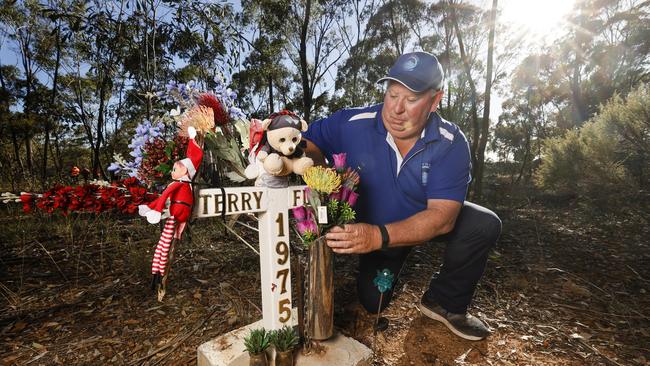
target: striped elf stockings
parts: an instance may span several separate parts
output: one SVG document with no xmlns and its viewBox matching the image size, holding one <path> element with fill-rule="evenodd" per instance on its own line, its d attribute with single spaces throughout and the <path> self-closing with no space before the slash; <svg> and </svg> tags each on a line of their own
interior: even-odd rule
<svg viewBox="0 0 650 366">
<path fill-rule="evenodd" d="M 152 265 L 152 273 L 153 277 L 152 288 L 161 283 L 162 278 L 165 274 L 165 270 L 168 260 L 170 247 L 175 234 L 176 222 L 174 216 L 170 216 L 166 221 L 154 254 Z"/>
</svg>

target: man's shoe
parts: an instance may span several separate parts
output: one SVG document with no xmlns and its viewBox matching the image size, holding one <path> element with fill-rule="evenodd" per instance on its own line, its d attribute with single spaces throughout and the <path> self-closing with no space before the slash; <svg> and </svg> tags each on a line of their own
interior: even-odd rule
<svg viewBox="0 0 650 366">
<path fill-rule="evenodd" d="M 491 333 L 487 326 L 482 320 L 467 313 L 465 314 L 459 314 L 451 313 L 447 311 L 439 305 L 427 299 L 423 295 L 419 307 L 423 314 L 430 318 L 441 322 L 447 326 L 452 332 L 462 338 L 475 341 L 484 339 L 486 337 Z"/>
</svg>

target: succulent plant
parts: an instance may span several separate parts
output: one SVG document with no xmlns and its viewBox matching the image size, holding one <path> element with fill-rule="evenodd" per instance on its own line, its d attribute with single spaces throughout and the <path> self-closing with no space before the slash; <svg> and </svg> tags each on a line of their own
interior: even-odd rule
<svg viewBox="0 0 650 366">
<path fill-rule="evenodd" d="M 246 349 L 248 353 L 253 355 L 258 354 L 263 352 L 269 347 L 270 343 L 270 338 L 271 332 L 268 332 L 263 328 L 251 330 L 249 334 L 244 339 L 244 344 Z"/>
<path fill-rule="evenodd" d="M 296 333 L 292 327 L 288 326 L 284 326 L 283 328 L 275 331 L 271 332 L 270 341 L 278 352 L 283 352 L 291 350 L 297 346 L 299 339 Z"/>
</svg>

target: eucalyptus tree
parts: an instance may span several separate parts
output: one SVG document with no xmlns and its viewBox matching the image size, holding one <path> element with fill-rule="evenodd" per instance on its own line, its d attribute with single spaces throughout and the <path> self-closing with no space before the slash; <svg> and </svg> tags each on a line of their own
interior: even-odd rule
<svg viewBox="0 0 650 366">
<path fill-rule="evenodd" d="M 286 50 L 289 37 L 286 23 L 289 21 L 286 16 L 290 9 L 291 1 L 242 1 L 243 10 L 239 19 L 241 26 L 238 37 L 250 52 L 244 60 L 241 68 L 233 77 L 233 82 L 237 88 L 240 98 L 254 116 L 265 116 L 282 107 L 293 105 L 291 98 L 291 73 L 286 63 L 288 62 Z"/>
<path fill-rule="evenodd" d="M 608 99 L 617 94 L 624 96 L 639 85 L 649 81 L 650 22 L 648 22 L 650 3 L 641 1 L 627 1 L 609 0 L 605 1 L 581 0 L 576 3 L 574 11 L 569 15 L 565 33 L 553 44 L 523 59 L 516 68 L 511 81 L 507 100 L 503 103 L 504 111 L 499 121 L 492 146 L 516 164 L 517 168 L 513 173 L 514 181 L 528 180 L 535 166 L 534 161 L 543 157 L 541 149 L 544 140 L 564 134 L 568 130 L 574 129 L 596 114 L 600 105 L 607 103 Z"/>
<path fill-rule="evenodd" d="M 14 185 L 15 178 L 22 174 L 23 170 L 22 161 L 20 155 L 20 147 L 18 139 L 17 130 L 12 124 L 11 114 L 12 116 L 11 108 L 15 105 L 18 96 L 16 83 L 18 78 L 19 72 L 17 67 L 10 65 L 0 65 L 0 141 L 4 142 L 7 136 L 10 136 L 13 153 L 13 157 L 9 154 L 5 154 L 5 148 L 2 152 L 3 166 L 10 167 L 9 172 L 11 177 L 12 185 Z M 3 169 L 5 172 L 7 169 Z"/>
<path fill-rule="evenodd" d="M 339 69 L 336 82 L 337 88 L 342 90 L 342 95 L 334 100 L 332 104 L 337 107 L 354 106 L 371 104 L 381 100 L 382 90 L 375 82 L 385 74 L 400 54 L 413 49 L 426 49 L 427 27 L 426 21 L 427 7 L 425 2 L 418 0 L 409 0 L 405 1 L 355 1 L 344 21 L 352 24 L 341 27 L 345 46 L 348 53 L 348 57 Z"/>
<path fill-rule="evenodd" d="M 578 0 L 572 14 L 568 19 L 569 28 L 557 51 L 566 62 L 562 65 L 568 75 L 571 94 L 572 115 L 576 126 L 595 114 L 601 104 L 617 93 L 624 95 L 641 83 L 650 81 L 650 3 L 642 0 Z"/>
<path fill-rule="evenodd" d="M 526 183 L 532 174 L 534 166 L 533 162 L 541 157 L 541 150 L 544 140 L 555 135 L 562 124 L 557 118 L 557 113 L 565 104 L 564 98 L 569 94 L 565 84 L 560 80 L 564 77 L 562 73 L 557 71 L 559 60 L 547 54 L 534 54 L 526 57 L 515 70 L 511 79 L 511 87 L 507 98 L 502 105 L 503 111 L 495 128 L 495 135 L 491 145 L 493 150 L 502 156 L 502 160 L 512 162 L 514 169 L 510 170 L 513 182 L 518 184 L 523 178 Z"/>
<path fill-rule="evenodd" d="M 283 42 L 277 39 L 273 40 L 265 36 L 259 36 L 253 41 L 251 50 L 242 65 L 242 70 L 233 75 L 233 82 L 238 92 L 240 100 L 246 104 L 241 107 L 246 108 L 252 116 L 263 118 L 278 109 L 292 104 L 290 99 L 291 82 L 291 75 L 286 65 L 283 64 L 284 58 L 283 52 L 284 48 Z"/>
<path fill-rule="evenodd" d="M 73 48 L 69 67 L 73 71 L 66 77 L 66 106 L 70 109 L 69 114 L 81 128 L 91 149 L 92 175 L 105 177 L 101 159 L 102 148 L 105 138 L 105 131 L 110 102 L 114 91 L 116 78 L 123 64 L 131 36 L 127 23 L 128 13 L 127 0 L 123 0 L 115 2 L 105 2 L 96 0 L 79 5 L 79 10 L 83 16 L 79 30 L 73 33 L 70 41 Z"/>
<path fill-rule="evenodd" d="M 3 2 L 0 6 L 0 21 L 2 25 L 2 33 L 11 40 L 19 64 L 22 77 L 17 80 L 18 94 L 21 102 L 20 109 L 27 114 L 32 113 L 33 106 L 39 101 L 32 94 L 40 82 L 37 75 L 42 69 L 40 62 L 44 57 L 45 48 L 40 46 L 41 41 L 48 33 L 47 23 L 40 15 L 42 8 L 38 2 L 33 0 L 19 2 Z M 14 139 L 22 138 L 25 148 L 26 171 L 21 172 L 33 178 L 34 168 L 34 160 L 32 148 L 32 140 L 37 130 L 33 123 L 33 117 L 15 119 L 15 127 L 22 127 L 19 132 L 12 128 L 11 132 Z"/>
<path fill-rule="evenodd" d="M 43 127 L 44 141 L 41 178 L 44 186 L 48 175 L 48 158 L 51 148 L 51 137 L 54 136 L 53 162 L 58 176 L 61 172 L 60 132 L 61 128 L 62 104 L 59 97 L 60 79 L 64 66 L 69 58 L 70 50 L 69 40 L 73 33 L 80 30 L 83 15 L 80 11 L 82 2 L 77 0 L 51 0 L 43 4 L 40 14 L 48 23 L 49 32 L 42 40 L 43 57 L 38 60 L 51 81 L 51 88 L 49 92 L 46 116 Z"/>
<path fill-rule="evenodd" d="M 214 78 L 219 75 L 230 75 L 238 71 L 240 57 L 242 50 L 235 23 L 235 12 L 231 4 L 202 0 L 201 1 L 179 2 L 168 2 L 167 4 L 171 9 L 171 20 L 162 25 L 163 31 L 169 39 L 168 53 L 165 57 L 174 57 L 178 59 L 175 65 L 183 68 L 174 74 L 176 78 L 182 77 L 194 79 L 202 88 L 206 89 L 214 85 Z M 188 80 L 178 80 L 183 82 Z"/>
<path fill-rule="evenodd" d="M 169 69 L 173 61 L 167 51 L 167 46 L 174 30 L 165 18 L 171 10 L 165 6 L 160 0 L 135 0 L 131 4 L 125 23 L 129 37 L 125 40 L 126 44 L 122 68 L 118 73 L 120 79 L 116 86 L 118 95 L 128 91 L 128 101 L 136 114 L 130 116 L 135 119 L 139 117 L 151 119 L 153 115 L 156 92 L 164 81 L 171 77 Z M 115 113 L 121 114 L 125 98 L 119 98 Z M 127 81 L 130 87 L 127 91 L 123 90 Z"/>
<path fill-rule="evenodd" d="M 381 97 L 377 89 L 368 76 L 369 68 L 376 68 L 376 63 L 370 61 L 372 55 L 368 53 L 368 42 L 370 35 L 369 19 L 375 12 L 380 4 L 375 0 L 356 0 L 351 2 L 347 14 L 337 21 L 343 47 L 347 55 L 346 59 L 339 67 L 337 71 L 335 86 L 336 91 L 329 103 L 329 109 L 333 111 L 345 107 L 365 105 L 374 103 Z"/>
<path fill-rule="evenodd" d="M 317 116 L 322 108 L 324 108 L 329 97 L 325 89 L 325 82 L 328 75 L 333 76 L 336 66 L 345 56 L 345 52 L 342 46 L 343 42 L 336 26 L 338 21 L 344 16 L 346 7 L 349 6 L 349 1 L 341 0 L 327 0 L 321 1 L 305 0 L 291 2 L 288 19 L 293 20 L 286 22 L 288 33 L 288 44 L 287 51 L 289 59 L 297 71 L 297 79 L 300 83 L 299 98 L 294 104 L 302 110 L 302 117 L 309 121 L 313 114 Z"/>
</svg>

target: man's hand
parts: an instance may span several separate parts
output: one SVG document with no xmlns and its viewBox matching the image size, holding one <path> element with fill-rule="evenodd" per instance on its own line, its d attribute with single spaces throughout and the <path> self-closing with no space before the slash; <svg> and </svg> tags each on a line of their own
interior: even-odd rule
<svg viewBox="0 0 650 366">
<path fill-rule="evenodd" d="M 336 226 L 334 227 L 326 234 L 327 244 L 335 253 L 342 254 L 361 254 L 370 252 L 381 248 L 381 234 L 377 226 L 361 223 L 355 224 L 347 224 L 342 227 Z"/>
</svg>

